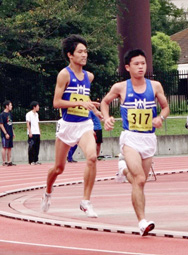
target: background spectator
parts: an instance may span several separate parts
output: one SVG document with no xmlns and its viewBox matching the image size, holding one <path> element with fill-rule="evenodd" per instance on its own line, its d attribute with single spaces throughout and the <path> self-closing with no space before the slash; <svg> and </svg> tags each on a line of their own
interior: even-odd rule
<svg viewBox="0 0 188 255">
<path fill-rule="evenodd" d="M 0 115 L 0 125 L 1 129 L 2 147 L 2 156 L 3 166 L 7 165 L 8 166 L 16 165 L 11 162 L 11 150 L 13 147 L 13 139 L 15 136 L 13 129 L 13 124 L 11 111 L 12 109 L 12 104 L 10 100 L 5 100 L 3 104 L 4 110 Z"/>
<path fill-rule="evenodd" d="M 29 146 L 28 149 L 28 158 L 29 164 L 34 165 L 41 164 L 38 160 L 39 151 L 40 147 L 40 133 L 39 120 L 39 116 L 37 112 L 39 111 L 39 103 L 36 101 L 32 101 L 30 105 L 30 106 L 32 110 L 27 113 L 26 116 L 27 127 L 28 141 Z"/>
</svg>

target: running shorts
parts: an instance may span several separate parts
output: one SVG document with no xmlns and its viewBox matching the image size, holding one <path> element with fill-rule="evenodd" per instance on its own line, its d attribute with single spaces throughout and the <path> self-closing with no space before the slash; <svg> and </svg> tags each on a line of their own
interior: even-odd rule
<svg viewBox="0 0 188 255">
<path fill-rule="evenodd" d="M 134 149 L 139 152 L 142 158 L 143 159 L 151 157 L 153 157 L 156 151 L 157 147 L 157 139 L 155 133 L 141 133 L 133 132 L 126 130 L 121 132 L 119 143 L 120 145 L 120 150 L 122 154 L 123 152 L 123 146 L 125 145 L 130 147 Z"/>
<path fill-rule="evenodd" d="M 80 139 L 85 132 L 89 131 L 93 131 L 94 125 L 93 127 L 93 123 L 91 119 L 81 122 L 67 122 L 62 119 L 60 119 L 57 124 L 56 137 L 57 137 L 63 142 L 68 145 L 72 147 L 77 144 L 78 144 Z"/>
</svg>

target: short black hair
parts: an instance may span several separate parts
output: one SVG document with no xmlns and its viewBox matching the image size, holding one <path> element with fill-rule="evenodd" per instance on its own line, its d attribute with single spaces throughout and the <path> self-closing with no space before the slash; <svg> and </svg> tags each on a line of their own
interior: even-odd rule
<svg viewBox="0 0 188 255">
<path fill-rule="evenodd" d="M 67 57 L 68 51 L 72 56 L 78 44 L 80 43 L 86 46 L 87 48 L 87 44 L 86 40 L 79 35 L 78 35 L 72 34 L 74 35 L 71 35 L 62 41 L 62 55 L 68 60 L 69 60 L 68 55 Z"/>
<path fill-rule="evenodd" d="M 32 101 L 30 104 L 30 108 L 32 109 L 38 105 L 40 104 L 36 101 Z"/>
<path fill-rule="evenodd" d="M 3 103 L 4 110 L 6 107 L 6 106 L 10 104 L 12 102 L 9 100 L 5 100 Z"/>
<path fill-rule="evenodd" d="M 134 50 L 127 51 L 124 56 L 124 63 L 125 65 L 129 65 L 131 61 L 132 58 L 140 55 L 146 58 L 145 52 L 141 49 L 132 49 Z"/>
</svg>

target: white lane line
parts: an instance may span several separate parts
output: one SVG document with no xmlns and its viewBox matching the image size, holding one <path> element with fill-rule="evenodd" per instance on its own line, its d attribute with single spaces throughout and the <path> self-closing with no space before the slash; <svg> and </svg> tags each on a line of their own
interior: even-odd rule
<svg viewBox="0 0 188 255">
<path fill-rule="evenodd" d="M 92 249 L 87 248 L 71 247 L 55 245 L 40 244 L 32 243 L 22 242 L 6 240 L 0 240 L 1 243 L 7 243 L 14 244 L 25 245 L 41 247 L 52 248 L 64 249 L 71 250 L 89 251 L 95 252 L 106 253 L 111 254 L 109 253 L 118 254 L 135 255 L 158 255 L 160 254 L 143 253 L 128 252 L 114 251 L 108 250 Z"/>
</svg>

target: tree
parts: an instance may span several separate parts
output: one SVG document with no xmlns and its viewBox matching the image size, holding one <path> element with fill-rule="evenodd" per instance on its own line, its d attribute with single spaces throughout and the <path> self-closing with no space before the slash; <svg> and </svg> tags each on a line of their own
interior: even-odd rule
<svg viewBox="0 0 188 255">
<path fill-rule="evenodd" d="M 117 69 L 118 63 L 118 55 L 117 44 L 121 41 L 116 31 L 116 17 L 117 7 L 116 9 L 117 0 L 21 0 L 0 0 L 0 27 L 1 31 L 0 40 L 0 52 L 1 58 L 0 60 L 3 64 L 0 70 L 2 100 L 8 96 L 13 101 L 15 111 L 17 107 L 23 107 L 23 115 L 27 103 L 34 99 L 40 100 L 41 111 L 48 106 L 52 111 L 52 101 L 55 83 L 55 77 L 60 70 L 67 65 L 66 61 L 61 55 L 61 40 L 71 34 L 79 34 L 86 38 L 89 48 L 89 57 L 86 69 L 91 71 L 95 74 L 94 86 L 92 86 L 92 93 L 93 97 L 101 97 L 109 88 L 113 81 L 109 77 L 113 76 Z M 14 91 L 20 92 L 16 98 Z M 26 69 L 26 71 L 21 72 L 22 69 Z M 11 96 L 8 92 L 12 92 Z"/>
<path fill-rule="evenodd" d="M 181 49 L 179 45 L 174 41 L 171 40 L 169 36 L 161 32 L 157 32 L 156 35 L 152 36 L 152 42 L 153 62 L 154 70 L 155 72 L 162 71 L 172 71 L 177 70 L 177 62 L 180 56 Z"/>
<path fill-rule="evenodd" d="M 185 12 L 186 11 L 181 8 L 176 7 L 171 1 L 167 0 L 150 0 L 150 9 L 151 19 L 152 35 L 153 35 L 157 32 L 162 32 L 168 35 L 171 35 L 181 30 L 185 29 L 188 25 L 188 21 L 186 19 Z"/>
<path fill-rule="evenodd" d="M 6 92 L 20 89 L 29 91 L 28 96 L 39 96 L 40 104 L 42 106 L 50 105 L 52 108 L 52 99 L 55 83 L 55 78 L 58 72 L 67 64 L 61 55 L 61 40 L 71 34 L 80 34 L 88 40 L 89 50 L 89 56 L 88 63 L 86 68 L 94 73 L 95 77 L 92 93 L 93 98 L 99 95 L 102 97 L 118 77 L 113 76 L 117 73 L 118 63 L 118 51 L 117 47 L 122 41 L 120 37 L 117 33 L 116 19 L 117 15 L 119 0 L 0 0 L 0 50 L 1 62 L 5 65 L 0 69 L 1 89 L 3 91 L 2 101 L 7 96 Z M 154 35 L 156 31 L 161 31 L 169 34 L 187 24 L 183 17 L 183 11 L 176 8 L 167 0 L 151 0 L 151 10 L 152 30 Z M 17 102 L 14 102 L 14 109 L 18 105 L 24 105 L 30 100 L 22 95 Z M 154 56 L 154 70 L 155 68 L 155 63 L 159 63 L 157 53 Z M 153 46 L 159 55 L 161 50 L 157 50 L 158 44 Z M 20 72 L 19 69 L 27 69 L 26 72 Z M 12 95 L 12 100 L 16 97 Z M 27 74 L 31 73 L 31 77 Z M 7 84 L 9 87 L 7 91 Z"/>
<path fill-rule="evenodd" d="M 28 68 L 37 72 L 41 72 L 45 75 L 56 73 L 65 65 L 65 61 L 61 57 L 61 39 L 72 33 L 83 35 L 87 40 L 90 47 L 90 62 L 88 66 L 95 66 L 101 70 L 111 74 L 116 70 L 118 59 L 116 46 L 118 41 L 118 37 L 116 31 L 116 0 L 60 0 L 2 0 L 0 11 L 0 26 L 2 33 L 0 40 L 0 47 L 1 61 L 7 63 Z"/>
</svg>

